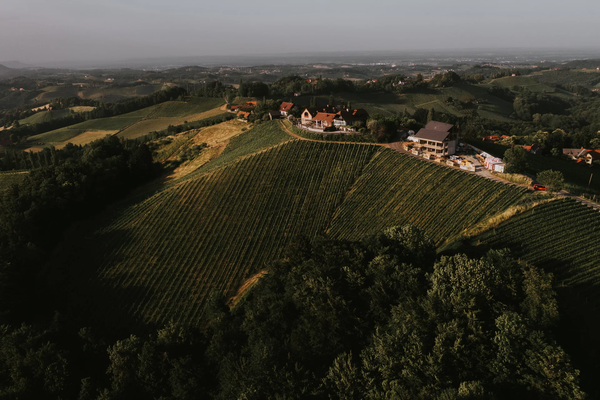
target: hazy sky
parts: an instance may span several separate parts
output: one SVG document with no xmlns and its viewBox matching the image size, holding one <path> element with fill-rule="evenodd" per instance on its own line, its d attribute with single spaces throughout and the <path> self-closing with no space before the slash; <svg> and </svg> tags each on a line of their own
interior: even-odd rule
<svg viewBox="0 0 600 400">
<path fill-rule="evenodd" d="M 367 50 L 397 50 L 465 48 L 571 48 L 600 47 L 600 0 L 359 0 L 314 0 L 294 1 L 242 0 L 0 0 L 0 61 L 18 60 L 27 63 L 86 60 L 108 61 L 152 57 L 251 54 Z"/>
</svg>

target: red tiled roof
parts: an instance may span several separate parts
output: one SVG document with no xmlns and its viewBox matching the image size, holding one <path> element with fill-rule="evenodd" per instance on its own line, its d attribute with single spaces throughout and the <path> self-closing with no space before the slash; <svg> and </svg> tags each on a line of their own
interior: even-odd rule
<svg viewBox="0 0 600 400">
<path fill-rule="evenodd" d="M 241 111 L 237 113 L 237 116 L 242 116 L 240 117 L 247 118 L 250 114 L 250 112 L 247 112 Z"/>
<path fill-rule="evenodd" d="M 337 114 L 320 112 L 312 119 L 315 120 L 320 121 L 324 121 L 332 124 Z"/>
<path fill-rule="evenodd" d="M 286 112 L 290 110 L 294 105 L 293 103 L 286 102 L 282 102 L 280 106 L 279 111 Z"/>
<path fill-rule="evenodd" d="M 490 135 L 492 136 L 487 136 L 482 139 L 484 141 L 498 141 L 500 138 L 496 135 Z"/>
</svg>

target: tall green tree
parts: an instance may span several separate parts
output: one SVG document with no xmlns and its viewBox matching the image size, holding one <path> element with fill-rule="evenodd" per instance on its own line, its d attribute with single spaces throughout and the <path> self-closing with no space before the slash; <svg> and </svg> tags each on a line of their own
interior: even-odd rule
<svg viewBox="0 0 600 400">
<path fill-rule="evenodd" d="M 506 150 L 504 154 L 503 160 L 506 166 L 506 173 L 521 173 L 525 172 L 528 166 L 527 157 L 527 151 L 519 146 L 514 146 L 511 148 Z"/>
</svg>

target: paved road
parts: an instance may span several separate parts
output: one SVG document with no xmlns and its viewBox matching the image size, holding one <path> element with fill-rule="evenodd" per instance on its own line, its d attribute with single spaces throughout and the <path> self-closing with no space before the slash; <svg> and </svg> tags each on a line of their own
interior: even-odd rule
<svg viewBox="0 0 600 400">
<path fill-rule="evenodd" d="M 494 175 L 482 165 L 476 157 L 472 156 L 466 156 L 466 158 L 473 162 L 476 168 L 475 172 L 471 172 L 460 169 L 459 170 L 466 173 L 472 173 L 485 178 L 508 185 L 519 186 L 529 189 L 532 188 L 526 185 L 520 185 L 515 183 L 509 182 Z M 341 142 L 340 142 L 338 143 L 365 144 L 372 144 L 391 149 L 404 154 L 410 155 L 424 161 L 454 169 L 455 168 L 416 156 L 404 150 L 402 146 L 402 142 L 382 143 Z M 566 197 L 571 198 L 595 209 L 600 211 L 600 204 L 597 204 L 562 190 L 556 194 L 561 197 Z M 291 130 L 281 121 L 280 122 L 281 126 L 284 131 L 293 137 L 297 139 L 317 142 L 330 143 L 331 141 L 318 140 L 305 138 L 296 134 Z"/>
</svg>

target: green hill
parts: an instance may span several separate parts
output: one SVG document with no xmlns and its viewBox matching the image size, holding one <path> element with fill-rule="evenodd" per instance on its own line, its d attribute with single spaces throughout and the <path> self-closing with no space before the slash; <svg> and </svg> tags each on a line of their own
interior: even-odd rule
<svg viewBox="0 0 600 400">
<path fill-rule="evenodd" d="M 371 114 L 380 114 L 388 117 L 407 110 L 412 113 L 417 109 L 428 109 L 432 108 L 440 112 L 458 116 L 464 116 L 472 114 L 471 109 L 462 109 L 458 102 L 470 102 L 476 100 L 485 100 L 476 106 L 479 114 L 488 118 L 503 120 L 507 120 L 513 111 L 511 103 L 492 95 L 487 92 L 488 85 L 474 85 L 462 82 L 447 88 L 429 89 L 421 92 L 409 93 L 341 93 L 334 95 L 334 101 L 338 104 L 346 104 L 350 101 L 352 108 L 363 108 Z M 301 96 L 291 100 L 301 107 L 308 107 L 313 96 Z M 317 104 L 324 105 L 330 101 L 329 96 L 316 96 Z M 450 96 L 454 102 L 447 101 Z"/>
<path fill-rule="evenodd" d="M 118 116 L 107 118 L 102 118 L 90 120 L 30 137 L 29 142 L 42 142 L 55 145 L 65 145 L 69 140 L 82 144 L 86 143 L 85 137 L 96 138 L 97 137 L 86 135 L 90 132 L 100 131 L 118 135 L 129 139 L 133 139 L 144 135 L 152 131 L 157 131 L 165 129 L 170 125 L 174 126 L 211 117 L 223 113 L 219 108 L 225 101 L 221 99 L 211 98 L 194 98 L 188 102 L 170 101 Z M 81 134 L 86 136 L 78 138 Z"/>
<path fill-rule="evenodd" d="M 438 245 L 493 214 L 500 213 L 524 196 L 526 190 L 510 185 L 505 185 L 454 169 L 435 165 L 388 149 L 380 154 L 367 166 L 333 219 L 329 232 L 333 237 L 350 240 L 359 240 L 366 235 L 375 233 L 386 227 L 408 224 L 414 225 L 424 230 Z"/>
<path fill-rule="evenodd" d="M 597 377 L 600 372 L 597 355 L 600 351 L 600 343 L 597 333 L 600 328 L 600 318 L 597 311 L 600 306 L 600 212 L 569 199 L 561 199 L 537 206 L 474 238 L 472 243 L 479 254 L 490 248 L 510 248 L 514 256 L 538 266 L 554 274 L 554 286 L 559 296 L 559 303 L 561 310 L 561 324 L 560 328 L 561 344 L 572 356 L 574 363 L 582 372 L 582 382 L 587 382 L 590 388 L 597 388 Z M 598 398 L 597 391 L 592 398 Z"/>
<path fill-rule="evenodd" d="M 542 266 L 555 273 L 559 286 L 575 289 L 591 301 L 596 302 L 600 301 L 600 293 L 597 289 L 600 284 L 600 273 L 597 269 L 600 250 L 600 212 L 569 199 L 554 201 L 537 206 L 529 211 L 514 217 L 500 226 L 477 237 L 476 242 L 481 246 L 502 247 L 510 247 L 515 255 L 536 265 Z"/>
<path fill-rule="evenodd" d="M 232 296 L 244 281 L 282 255 L 283 249 L 296 238 L 302 236 L 312 238 L 327 232 L 335 238 L 356 239 L 388 227 L 409 222 L 421 227 L 439 243 L 517 202 L 525 194 L 522 189 L 498 183 L 420 160 L 373 145 L 291 141 L 273 146 L 250 157 L 242 157 L 247 153 L 284 140 L 285 136 L 274 131 L 278 124 L 272 123 L 238 136 L 223 155 L 227 161 L 222 168 L 214 161 L 208 171 L 191 177 L 117 213 L 86 239 L 79 262 L 95 267 L 93 274 L 82 277 L 84 283 L 73 289 L 83 296 L 93 297 L 94 315 L 100 315 L 113 323 L 158 326 L 172 320 L 197 326 L 201 324 L 208 298 L 214 290 Z M 260 136 L 271 137 L 262 146 L 253 144 Z"/>
</svg>

